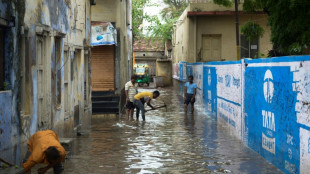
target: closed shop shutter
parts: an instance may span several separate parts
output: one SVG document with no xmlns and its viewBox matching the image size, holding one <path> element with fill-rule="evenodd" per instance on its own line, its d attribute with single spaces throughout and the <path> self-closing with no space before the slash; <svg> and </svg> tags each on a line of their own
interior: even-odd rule
<svg viewBox="0 0 310 174">
<path fill-rule="evenodd" d="M 108 45 L 110 46 L 96 46 L 92 48 L 92 91 L 114 91 L 115 89 L 115 77 L 114 52 L 114 48 L 116 47 Z"/>
</svg>

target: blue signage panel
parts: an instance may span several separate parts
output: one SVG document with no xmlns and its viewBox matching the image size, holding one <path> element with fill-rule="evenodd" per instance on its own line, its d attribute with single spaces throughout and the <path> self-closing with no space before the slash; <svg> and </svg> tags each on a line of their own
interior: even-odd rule
<svg viewBox="0 0 310 174">
<path fill-rule="evenodd" d="M 276 67 L 249 67 L 245 69 L 244 104 L 246 116 L 245 117 L 245 125 L 248 135 L 248 146 L 260 154 L 269 161 L 287 173 L 299 173 L 300 158 L 299 151 L 300 142 L 299 137 L 299 128 L 297 123 L 295 107 L 297 99 L 297 93 L 292 89 L 293 79 L 293 72 L 290 71 L 290 67 L 278 66 Z"/>
<path fill-rule="evenodd" d="M 186 79 L 188 80 L 188 76 L 191 75 L 193 75 L 193 66 L 191 65 L 187 65 L 186 70 L 187 75 Z"/>
<path fill-rule="evenodd" d="M 203 75 L 204 73 L 203 80 L 203 92 L 204 96 L 205 112 L 210 113 L 212 114 L 210 115 L 216 115 L 217 111 L 217 88 L 216 90 L 217 85 L 217 81 L 216 68 L 214 67 L 203 67 Z"/>
</svg>

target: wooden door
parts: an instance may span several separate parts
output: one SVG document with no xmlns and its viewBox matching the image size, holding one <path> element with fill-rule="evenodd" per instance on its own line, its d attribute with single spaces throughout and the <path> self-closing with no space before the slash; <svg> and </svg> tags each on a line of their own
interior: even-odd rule
<svg viewBox="0 0 310 174">
<path fill-rule="evenodd" d="M 96 46 L 92 48 L 92 91 L 114 91 L 115 89 L 115 69 L 114 56 L 114 52 L 115 48 L 114 45 L 110 46 L 106 45 L 108 46 Z"/>
<path fill-rule="evenodd" d="M 221 59 L 221 35 L 217 35 L 213 34 L 215 35 L 203 35 L 202 40 L 202 60 L 205 61 L 220 61 Z"/>
</svg>

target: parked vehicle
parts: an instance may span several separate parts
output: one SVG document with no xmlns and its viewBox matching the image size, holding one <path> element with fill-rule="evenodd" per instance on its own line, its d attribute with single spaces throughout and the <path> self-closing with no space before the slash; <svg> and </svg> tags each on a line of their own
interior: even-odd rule
<svg viewBox="0 0 310 174">
<path fill-rule="evenodd" d="M 140 86 L 145 85 L 143 84 L 147 84 L 148 87 L 150 82 L 149 71 L 149 65 L 145 64 L 135 64 L 134 67 L 134 73 L 137 77 L 137 81 L 136 81 L 139 85 Z"/>
</svg>

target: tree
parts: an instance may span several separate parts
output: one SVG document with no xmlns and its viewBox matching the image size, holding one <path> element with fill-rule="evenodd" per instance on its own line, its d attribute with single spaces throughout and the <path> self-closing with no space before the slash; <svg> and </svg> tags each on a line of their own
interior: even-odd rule
<svg viewBox="0 0 310 174">
<path fill-rule="evenodd" d="M 143 13 L 143 6 L 144 8 L 145 4 L 149 2 L 149 0 L 132 0 L 132 23 L 133 27 L 132 28 L 133 32 L 133 36 L 134 38 L 138 36 L 142 36 L 142 30 L 141 26 L 145 17 Z"/>
<path fill-rule="evenodd" d="M 159 18 L 160 17 L 155 16 L 151 17 L 148 18 L 148 21 L 152 24 L 148 29 L 149 32 L 152 37 L 159 37 L 163 38 L 163 41 L 166 41 L 167 39 L 171 39 L 173 31 L 173 26 L 181 15 L 187 6 L 188 5 L 187 0 L 163 0 L 166 6 L 161 12 L 161 16 L 163 20 L 162 22 Z"/>
<path fill-rule="evenodd" d="M 309 48 L 310 44 L 310 31 L 309 27 L 310 21 L 310 0 L 283 0 L 279 1 L 273 0 L 244 0 L 243 7 L 244 11 L 252 12 L 257 11 L 265 11 L 268 15 L 268 24 L 271 30 L 271 40 L 273 44 L 274 50 L 270 53 L 280 53 L 281 55 L 285 55 L 302 54 L 303 49 Z M 213 0 L 217 4 L 225 5 L 226 4 L 220 1 L 230 1 L 228 0 Z"/>
</svg>

